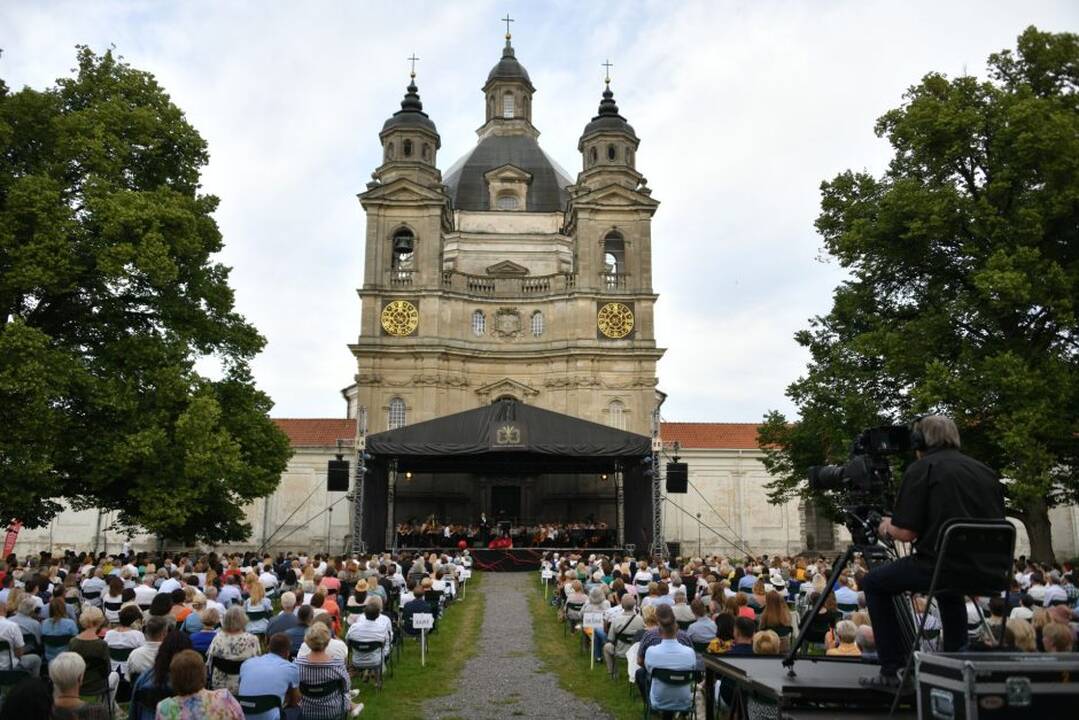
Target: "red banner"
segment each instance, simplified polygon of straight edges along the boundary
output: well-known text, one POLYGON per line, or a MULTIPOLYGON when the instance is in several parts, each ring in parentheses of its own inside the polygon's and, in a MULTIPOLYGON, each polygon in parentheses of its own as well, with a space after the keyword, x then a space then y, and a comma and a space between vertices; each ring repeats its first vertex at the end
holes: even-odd
POLYGON ((18 520, 13 520, 9 525, 5 537, 3 555, 6 558, 13 551, 19 532, 24 525, 18 520))

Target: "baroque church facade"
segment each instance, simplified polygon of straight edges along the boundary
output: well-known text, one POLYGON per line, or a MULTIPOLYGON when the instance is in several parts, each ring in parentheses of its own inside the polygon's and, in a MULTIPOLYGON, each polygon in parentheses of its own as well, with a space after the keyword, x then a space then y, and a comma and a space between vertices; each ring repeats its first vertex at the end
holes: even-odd
MULTIPOLYGON (((362 308, 358 338, 350 347, 357 367, 353 382, 343 391, 345 410, 339 418, 277 419, 278 426, 290 437, 294 453, 275 493, 250 505, 251 539, 245 548, 345 552, 350 543, 352 493, 327 489, 327 463, 339 455, 352 456, 355 438, 472 409, 505 398, 639 434, 657 434, 689 464, 690 492, 666 495, 663 506, 664 538, 680 553, 783 553, 842 550, 846 533, 795 502, 770 504, 764 487, 768 480, 753 423, 651 423, 659 398, 656 366, 664 351, 655 344, 653 309, 658 297, 652 285, 652 218, 659 206, 635 162, 640 139, 617 106, 608 81, 595 114, 582 112, 583 130, 578 142, 579 168, 574 179, 542 150, 532 118, 534 87, 507 34, 502 53, 483 84, 483 122, 474 148, 443 172, 439 168, 440 134, 422 104, 414 75, 399 106, 380 131, 382 161, 358 199, 366 215, 365 264, 359 295, 362 308)), ((118 551, 124 539, 109 531, 109 513, 65 511, 47 527, 20 533, 17 553, 77 548, 118 551)), ((1064 555, 1079 555, 1079 507, 1052 510, 1054 547, 1064 555)), ((445 495, 443 488, 416 482, 410 490, 418 500, 445 495)), ((133 537, 136 549, 157 548, 155 536, 133 537)), ((581 485, 580 493, 600 492, 603 488, 581 485)), ((1019 553, 1028 546, 1021 526, 1019 553)))
POLYGON ((443 173, 439 170, 440 135, 423 107, 413 78, 400 105, 379 134, 384 160, 359 198, 367 217, 360 338, 350 347, 358 362, 354 385, 347 390, 350 417, 365 407, 369 433, 467 410, 503 397, 649 436, 656 401, 656 364, 662 355, 654 340, 650 221, 658 205, 635 163, 639 138, 619 111, 608 84, 596 115, 585 126, 578 144, 581 166, 575 181, 542 150, 532 118, 533 86, 507 35, 502 55, 488 75, 481 99, 484 118, 475 147, 443 173))

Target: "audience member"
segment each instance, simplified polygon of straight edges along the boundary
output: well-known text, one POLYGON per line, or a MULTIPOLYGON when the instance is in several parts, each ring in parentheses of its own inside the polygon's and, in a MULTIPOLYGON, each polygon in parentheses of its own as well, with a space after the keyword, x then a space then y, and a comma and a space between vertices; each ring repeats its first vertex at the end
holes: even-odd
POLYGON ((677 639, 678 628, 674 613, 668 605, 662 605, 656 611, 660 622, 659 641, 645 650, 643 666, 638 672, 638 681, 642 694, 652 709, 663 711, 666 717, 671 717, 674 711, 683 711, 690 707, 693 688, 692 683, 675 685, 666 683, 651 676, 655 669, 664 669, 690 671, 696 669, 696 656, 691 647, 687 647, 677 639))
POLYGON ((268 622, 266 629, 267 636, 271 636, 278 633, 283 633, 299 624, 295 613, 296 599, 295 593, 287 591, 280 595, 280 601, 281 611, 268 622))
POLYGON ((115 692, 119 678, 118 674, 111 671, 111 661, 108 644, 98 636, 105 620, 102 610, 93 606, 87 606, 80 616, 80 626, 84 629, 69 642, 69 649, 82 657, 86 665, 81 691, 86 695, 103 695, 108 689, 110 696, 115 692))
POLYGON ((193 650, 183 650, 172 658, 169 668, 169 679, 174 695, 160 701, 157 707, 157 720, 244 720, 244 713, 233 694, 224 689, 209 690, 205 688, 206 678, 206 666, 201 656, 193 650))
MULTIPOLYGON (((270 636, 268 643, 268 652, 264 655, 248 659, 241 666, 239 685, 239 697, 271 695, 281 698, 282 706, 286 708, 284 715, 286 720, 296 720, 299 715, 299 667, 290 661, 291 642, 288 636, 283 633, 277 633, 270 636)), ((276 711, 270 711, 260 714, 247 714, 247 720, 278 720, 282 715, 276 711)))
POLYGON ((295 660, 298 671, 298 680, 301 693, 301 716, 306 720, 310 718, 337 718, 349 710, 354 717, 362 710, 363 704, 351 704, 349 688, 350 679, 344 660, 330 655, 326 652, 331 636, 328 626, 322 623, 313 623, 308 629, 304 638, 304 645, 311 649, 308 654, 295 660), (331 694, 307 695, 303 694, 303 686, 308 685, 318 685, 335 681, 340 683, 340 691, 331 694))
POLYGON ((826 654, 830 656, 857 656, 862 653, 856 643, 857 633, 857 626, 849 620, 843 620, 836 624, 834 634, 836 638, 836 645, 832 647, 827 647, 826 654))
MULTIPOLYGON (((106 706, 98 703, 86 703, 81 698, 83 681, 87 667, 84 658, 75 652, 66 651, 59 654, 49 665, 49 677, 53 685, 54 706, 51 717, 55 720, 103 720, 111 716, 106 706)), ((4 704, 11 702, 10 696, 4 704)))
POLYGON ((64 596, 54 596, 50 601, 48 608, 49 615, 41 624, 42 643, 44 647, 44 658, 47 665, 66 648, 47 644, 46 645, 44 637, 71 638, 78 634, 78 628, 75 622, 69 616, 64 596))
POLYGON ((152 668, 162 641, 168 629, 166 622, 160 617, 152 617, 143 625, 144 643, 132 651, 128 658, 126 667, 128 680, 133 683, 139 675, 146 672, 152 668))
POLYGON ((778 655, 781 651, 780 639, 776 632, 772 630, 757 631, 753 636, 752 647, 754 655, 778 655))
POLYGON ((393 637, 392 624, 388 616, 381 613, 382 607, 382 598, 376 595, 367 597, 363 615, 349 628, 346 636, 349 641, 356 642, 382 642, 382 648, 368 653, 353 651, 352 656, 352 666, 363 666, 367 668, 384 661, 392 649, 393 637))
POLYGON ((259 640, 253 635, 246 632, 247 618, 242 607, 233 606, 226 611, 221 630, 213 639, 207 651, 212 669, 211 688, 216 689, 225 688, 234 693, 238 690, 239 675, 230 675, 213 665, 213 658, 223 658, 227 660, 242 661, 259 654, 260 647, 259 640))
MULTIPOLYGON (((180 652, 191 649, 191 644, 186 634, 178 630, 172 629, 167 631, 157 651, 152 668, 141 673, 133 685, 129 716, 129 720, 154 720, 156 707, 159 699, 173 695, 169 675, 169 670, 172 659, 180 652)), ((164 618, 157 619, 164 625, 164 618)), ((129 670, 132 664, 129 656, 129 670)))
POLYGON ((190 637, 193 649, 201 655, 206 656, 212 643, 218 632, 217 628, 221 622, 221 618, 217 610, 212 608, 207 608, 201 612, 201 627, 198 631, 191 634, 190 637))
MULTIPOLYGON (((142 646, 146 641, 144 633, 134 627, 142 622, 142 614, 137 606, 129 605, 121 610, 118 615, 118 626, 105 632, 104 640, 110 649, 132 651, 136 648, 142 646)), ((113 667, 121 676, 126 676, 127 660, 116 662, 113 667)))

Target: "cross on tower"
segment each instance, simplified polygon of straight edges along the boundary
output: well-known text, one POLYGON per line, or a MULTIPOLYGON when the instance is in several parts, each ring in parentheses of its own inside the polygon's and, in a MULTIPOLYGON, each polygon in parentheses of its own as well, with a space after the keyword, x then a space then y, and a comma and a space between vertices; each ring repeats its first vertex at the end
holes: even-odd
POLYGON ((510 23, 516 21, 509 16, 507 12, 507 16, 501 20, 506 23, 506 37, 509 38, 510 36, 510 23))
POLYGON ((415 62, 421 59, 417 57, 414 53, 407 59, 411 62, 411 67, 410 74, 412 78, 415 78, 416 73, 415 72, 415 62))
POLYGON ((613 64, 609 62, 609 59, 600 65, 605 67, 606 71, 605 72, 605 83, 609 85, 610 81, 610 68, 613 67, 613 64))

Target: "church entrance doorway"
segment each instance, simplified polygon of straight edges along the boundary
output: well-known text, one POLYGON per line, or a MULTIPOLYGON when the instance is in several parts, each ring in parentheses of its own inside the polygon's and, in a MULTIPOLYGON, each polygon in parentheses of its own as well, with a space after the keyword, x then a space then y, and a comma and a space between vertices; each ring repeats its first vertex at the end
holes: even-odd
POLYGON ((516 522, 521 513, 521 487, 514 485, 496 485, 491 488, 491 509, 493 518, 497 521, 505 521, 516 522))

